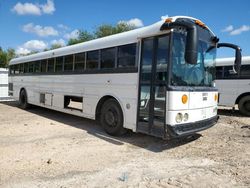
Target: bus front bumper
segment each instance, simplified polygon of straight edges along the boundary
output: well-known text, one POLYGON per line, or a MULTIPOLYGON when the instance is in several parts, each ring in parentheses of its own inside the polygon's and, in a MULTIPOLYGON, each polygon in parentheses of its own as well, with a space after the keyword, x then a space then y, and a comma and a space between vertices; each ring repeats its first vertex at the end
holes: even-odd
POLYGON ((219 116, 217 115, 213 117, 208 119, 195 122, 183 124, 173 125, 175 126, 167 125, 166 127, 168 135, 172 138, 184 137, 185 136, 191 135, 195 133, 209 128, 216 124, 219 118, 219 116))

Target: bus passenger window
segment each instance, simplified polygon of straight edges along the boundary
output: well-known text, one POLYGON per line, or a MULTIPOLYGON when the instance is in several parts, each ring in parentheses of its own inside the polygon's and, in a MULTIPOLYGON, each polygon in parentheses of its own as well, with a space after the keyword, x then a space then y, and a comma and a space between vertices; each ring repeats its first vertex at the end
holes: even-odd
POLYGON ((14 66, 12 64, 9 69, 10 74, 13 75, 14 73, 14 66))
POLYGON ((107 48, 109 49, 105 49, 101 50, 101 69, 103 69, 114 68, 115 66, 115 59, 116 49, 114 48, 107 48))
POLYGON ((74 70, 77 71, 84 70, 85 62, 85 52, 81 53, 75 54, 75 59, 74 70))
POLYGON ((54 67, 55 61, 54 63, 54 58, 50 58, 49 60, 48 58, 47 72, 54 72, 54 67))
POLYGON ((28 65, 28 71, 29 73, 33 73, 34 71, 34 62, 29 62, 28 65))
POLYGON ((63 70, 63 65, 64 57, 62 56, 60 57, 56 57, 56 62, 55 71, 58 72, 62 72, 63 70))
POLYGON ((28 63, 24 63, 24 73, 28 73, 28 63))
POLYGON ((224 66, 224 79, 235 78, 239 77, 238 76, 238 74, 233 72, 233 66, 224 66))
POLYGON ((21 63, 19 69, 19 73, 22 74, 24 73, 24 65, 25 64, 21 63))
POLYGON ((41 63, 40 65, 41 62, 40 61, 36 61, 35 63, 34 61, 34 72, 39 73, 41 70, 41 65, 40 67, 41 63))
POLYGON ((130 44, 122 46, 119 46, 118 49, 118 68, 129 67, 135 67, 136 53, 136 44, 134 43, 135 44, 130 44))
POLYGON ((41 72, 46 72, 47 62, 46 58, 45 60, 42 60, 41 63, 41 72))
POLYGON ((90 70, 91 69, 98 69, 99 59, 99 51, 97 50, 95 51, 93 51, 87 52, 87 58, 86 65, 86 69, 90 70))
POLYGON ((19 74, 19 64, 15 65, 14 66, 14 74, 19 74))
POLYGON ((64 71, 72 71, 73 69, 73 55, 68 55, 64 57, 64 71))
POLYGON ((242 65, 241 68, 240 73, 240 77, 243 78, 250 78, 250 65, 242 65))

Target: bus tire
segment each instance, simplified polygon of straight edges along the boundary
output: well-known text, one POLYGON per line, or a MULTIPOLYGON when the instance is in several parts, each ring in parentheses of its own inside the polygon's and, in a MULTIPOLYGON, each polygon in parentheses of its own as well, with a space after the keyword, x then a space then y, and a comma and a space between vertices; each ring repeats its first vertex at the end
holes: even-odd
POLYGON ((113 136, 120 136, 126 133, 126 129, 124 129, 123 124, 123 119, 124 121, 122 109, 121 108, 117 101, 113 99, 108 99, 103 105, 101 109, 100 120, 100 122, 106 133, 113 136))
POLYGON ((28 109, 30 106, 28 103, 28 98, 25 90, 23 88, 20 93, 19 100, 19 104, 20 108, 24 109, 28 109))
POLYGON ((248 95, 249 96, 245 96, 241 98, 238 104, 239 109, 240 113, 244 114, 242 115, 250 116, 250 96, 248 95))

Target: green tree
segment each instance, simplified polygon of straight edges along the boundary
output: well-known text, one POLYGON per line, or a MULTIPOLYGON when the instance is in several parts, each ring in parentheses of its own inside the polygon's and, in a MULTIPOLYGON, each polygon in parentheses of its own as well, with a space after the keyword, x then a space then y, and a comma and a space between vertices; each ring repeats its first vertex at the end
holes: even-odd
POLYGON ((11 48, 10 48, 5 51, 0 47, 0 67, 4 68, 8 67, 9 61, 16 56, 15 54, 15 50, 11 48))
POLYGON ((79 30, 79 34, 77 38, 71 39, 69 39, 68 44, 69 45, 71 45, 83 42, 89 41, 94 39, 103 37, 123 32, 132 30, 136 28, 134 25, 127 24, 126 22, 119 22, 119 23, 113 26, 114 25, 107 24, 99 25, 101 26, 97 27, 93 33, 91 33, 85 30, 79 30))
POLYGON ((69 39, 68 44, 69 45, 77 44, 78 43, 85 42, 91 40, 95 38, 92 34, 85 30, 79 30, 79 33, 77 38, 75 38, 69 39))
POLYGON ((111 35, 116 33, 116 28, 114 26, 106 24, 105 24, 103 25, 102 25, 98 27, 97 28, 95 32, 95 37, 98 38, 99 38, 111 35))
POLYGON ((50 50, 51 50, 63 47, 61 44, 52 44, 50 48, 50 50))
POLYGON ((14 49, 13 48, 9 48, 8 50, 7 48, 7 60, 8 62, 12 59, 16 57, 16 54, 14 49))
POLYGON ((118 24, 114 26, 107 24, 102 25, 98 27, 97 28, 95 32, 95 37, 98 38, 99 38, 115 34, 120 33, 127 31, 129 31, 135 29, 135 26, 128 24, 125 22, 119 22, 118 24))

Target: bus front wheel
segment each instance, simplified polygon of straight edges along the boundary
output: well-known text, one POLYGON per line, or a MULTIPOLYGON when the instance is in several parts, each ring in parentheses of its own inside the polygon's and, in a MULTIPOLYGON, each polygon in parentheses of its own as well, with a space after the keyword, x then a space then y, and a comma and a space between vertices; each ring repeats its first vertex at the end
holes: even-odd
POLYGON ((107 133, 113 136, 119 136, 126 133, 126 129, 124 129, 123 124, 123 115, 122 110, 119 104, 113 99, 108 99, 103 105, 101 109, 100 120, 100 122, 104 129, 107 133))
POLYGON ((244 96, 244 97, 240 99, 238 106, 240 111, 243 115, 250 116, 250 96, 244 96))
POLYGON ((25 90, 23 90, 25 89, 21 90, 19 98, 19 104, 20 108, 25 109, 29 108, 28 100, 27 95, 25 90))

